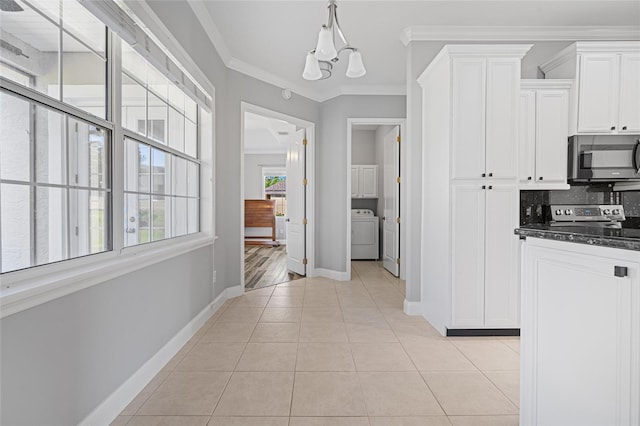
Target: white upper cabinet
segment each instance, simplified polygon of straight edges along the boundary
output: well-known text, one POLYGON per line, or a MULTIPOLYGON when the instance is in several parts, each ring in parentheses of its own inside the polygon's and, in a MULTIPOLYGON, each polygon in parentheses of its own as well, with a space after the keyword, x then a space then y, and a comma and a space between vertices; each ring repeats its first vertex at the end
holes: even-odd
POLYGON ((541 66, 547 79, 564 78, 576 78, 576 86, 572 91, 570 125, 570 134, 609 134, 640 133, 640 42, 581 42, 575 43, 541 66))
POLYGON ((452 58, 452 108, 453 112, 452 143, 452 179, 479 179, 485 177, 499 179, 515 179, 517 175, 517 131, 518 95, 520 76, 520 59, 511 57, 462 57, 452 58))
POLYGON ((572 85, 572 80, 522 80, 521 85, 520 103, 519 134, 520 147, 519 176, 522 189, 568 189, 567 180, 567 154, 569 103, 569 91, 572 85))
POLYGON ((378 165, 352 165, 351 170, 351 194, 352 198, 378 198, 378 165))

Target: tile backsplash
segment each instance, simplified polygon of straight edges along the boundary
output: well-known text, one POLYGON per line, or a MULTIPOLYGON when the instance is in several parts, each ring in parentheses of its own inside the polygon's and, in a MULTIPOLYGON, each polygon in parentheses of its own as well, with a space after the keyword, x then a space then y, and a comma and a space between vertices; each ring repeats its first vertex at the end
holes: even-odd
POLYGON ((613 191, 609 185, 602 184, 590 185, 589 184, 581 185, 573 184, 569 190, 559 190, 547 191, 543 190, 535 191, 526 191, 524 190, 520 192, 520 225, 536 223, 543 223, 545 219, 542 206, 552 204, 623 204, 627 218, 627 225, 640 223, 640 202, 640 191, 633 191, 619 192, 613 191))

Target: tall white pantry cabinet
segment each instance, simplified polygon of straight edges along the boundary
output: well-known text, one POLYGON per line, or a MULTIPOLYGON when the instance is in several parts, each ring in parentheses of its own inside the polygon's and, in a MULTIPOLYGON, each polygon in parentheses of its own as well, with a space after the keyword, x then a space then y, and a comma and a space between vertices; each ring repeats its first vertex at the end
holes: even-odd
POLYGON ((519 223, 518 160, 518 117, 520 90, 521 60, 532 45, 448 45, 443 48, 418 79, 423 91, 423 185, 426 196, 423 200, 422 251, 423 255, 422 282, 423 314, 443 335, 452 334, 461 329, 506 329, 519 328, 519 241, 513 232, 519 223))

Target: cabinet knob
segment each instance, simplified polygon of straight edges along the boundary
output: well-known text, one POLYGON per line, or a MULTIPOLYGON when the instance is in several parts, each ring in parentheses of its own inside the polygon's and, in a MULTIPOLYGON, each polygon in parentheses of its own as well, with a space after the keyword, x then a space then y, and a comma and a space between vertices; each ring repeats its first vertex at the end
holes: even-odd
POLYGON ((543 177, 541 176, 540 175, 539 180, 543 180, 543 177))
POLYGON ((487 176, 492 177, 493 175, 493 173, 489 173, 489 175, 487 176))
POLYGON ((612 131, 615 130, 615 126, 612 126, 611 129, 612 131))
POLYGON ((531 179, 532 181, 532 177, 530 176, 526 179, 530 181, 531 179))
POLYGON ((486 175, 485 173, 482 173, 482 176, 483 178, 487 176, 486 175))
POLYGON ((627 130, 627 126, 623 126, 622 129, 623 130, 627 130))
POLYGON ((490 185, 491 186, 488 186, 489 191, 490 190, 494 188, 490 185))
POLYGON ((614 275, 617 277, 626 277, 628 274, 628 269, 627 267, 619 266, 614 266, 614 275))
POLYGON ((484 185, 483 184, 481 188, 483 189, 486 189, 486 186, 484 185))

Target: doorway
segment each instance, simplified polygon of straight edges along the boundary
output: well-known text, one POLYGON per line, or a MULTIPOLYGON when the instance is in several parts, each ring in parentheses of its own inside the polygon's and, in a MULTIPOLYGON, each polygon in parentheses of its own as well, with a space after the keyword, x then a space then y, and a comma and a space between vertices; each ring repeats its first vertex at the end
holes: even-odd
POLYGON ((278 284, 301 278, 309 274, 313 267, 313 146, 314 124, 309 122, 252 105, 242 103, 242 159, 241 164, 242 212, 243 260, 242 283, 245 291, 278 284))
POLYGON ((350 278, 352 261, 365 260, 376 260, 393 276, 404 279, 404 271, 401 267, 402 246, 405 240, 401 223, 402 183, 402 136, 405 132, 405 119, 348 119, 347 153, 347 239, 346 243, 347 263, 347 272, 350 278))

